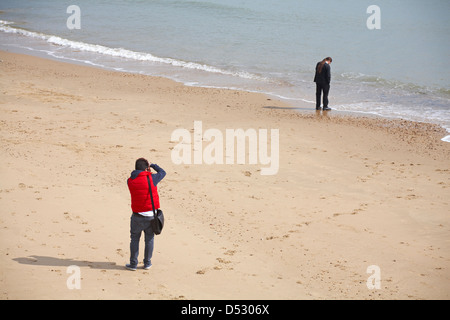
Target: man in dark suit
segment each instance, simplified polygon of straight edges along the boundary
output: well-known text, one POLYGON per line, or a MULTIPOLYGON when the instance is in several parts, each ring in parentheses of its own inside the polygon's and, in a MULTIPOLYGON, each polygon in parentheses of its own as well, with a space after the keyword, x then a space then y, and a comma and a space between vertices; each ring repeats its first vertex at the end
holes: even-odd
POLYGON ((314 80, 316 83, 316 110, 321 110, 320 106, 321 104, 321 95, 323 91, 323 111, 327 111, 332 109, 328 107, 328 95, 330 87, 331 75, 331 70, 330 65, 332 61, 332 57, 328 57, 319 62, 318 62, 316 66, 316 70, 314 80))

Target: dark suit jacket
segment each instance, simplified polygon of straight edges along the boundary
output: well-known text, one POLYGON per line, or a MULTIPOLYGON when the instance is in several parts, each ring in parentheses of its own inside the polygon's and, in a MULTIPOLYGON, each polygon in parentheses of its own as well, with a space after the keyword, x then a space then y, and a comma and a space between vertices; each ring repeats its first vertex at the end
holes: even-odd
POLYGON ((319 61, 316 66, 316 70, 314 80, 314 82, 321 84, 330 84, 331 78, 331 69, 329 64, 327 63, 325 63, 320 73, 318 73, 318 67, 320 63, 319 61))

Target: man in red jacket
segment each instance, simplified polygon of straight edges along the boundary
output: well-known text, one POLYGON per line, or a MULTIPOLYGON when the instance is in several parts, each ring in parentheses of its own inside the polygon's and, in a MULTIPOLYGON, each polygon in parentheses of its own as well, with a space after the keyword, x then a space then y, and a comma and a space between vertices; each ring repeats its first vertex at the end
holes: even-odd
POLYGON ((157 184, 165 177, 166 172, 156 164, 151 164, 144 158, 136 159, 135 168, 127 182, 131 197, 131 207, 133 212, 131 217, 130 230, 131 237, 130 248, 130 263, 126 264, 126 268, 135 272, 138 264, 139 246, 140 238, 143 230, 145 235, 144 268, 147 271, 151 266, 151 261, 154 245, 154 234, 150 222, 153 218, 153 212, 160 208, 158 191, 157 190, 157 184), (155 208, 153 208, 149 191, 152 192, 155 208), (151 172, 151 167, 157 172, 153 174, 151 172), (150 181, 151 190, 148 186, 150 181))

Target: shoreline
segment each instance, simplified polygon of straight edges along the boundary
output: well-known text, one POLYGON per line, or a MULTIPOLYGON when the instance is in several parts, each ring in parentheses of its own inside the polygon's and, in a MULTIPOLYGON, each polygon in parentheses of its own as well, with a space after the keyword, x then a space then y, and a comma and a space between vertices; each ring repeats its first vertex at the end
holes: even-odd
MULTIPOLYGON (((0 51, 1 168, 0 191, 0 288, 1 299, 215 299, 448 299, 450 290, 449 203, 447 197, 450 186, 450 145, 440 140, 443 129, 437 125, 400 120, 310 112, 301 112, 285 103, 262 94, 240 91, 186 86, 168 79, 107 70, 0 51), (185 129, 193 136, 196 121, 202 121, 203 131, 214 129, 222 133, 229 129, 279 129, 279 170, 275 175, 261 176, 261 164, 175 164, 171 156, 178 143, 170 138, 175 129, 185 129), (156 239, 152 270, 131 272, 123 266, 128 263, 130 202, 126 181, 138 157, 144 157, 164 168, 168 176, 157 186, 166 220, 165 230, 156 239), (69 289, 67 268, 73 265, 79 266, 81 274, 81 289, 69 289), (366 286, 373 265, 381 268, 381 288, 374 290, 366 286)), ((209 145, 204 138, 203 149, 209 145)))
MULTIPOLYGON (((81 66, 97 68, 108 71, 134 74, 158 78, 164 78, 189 87, 195 87, 209 89, 240 91, 264 95, 274 100, 277 100, 288 106, 300 112, 306 111, 304 112, 316 111, 313 105, 310 107, 294 106, 293 105, 290 98, 284 98, 274 93, 273 93, 235 88, 211 86, 198 84, 194 85, 188 84, 184 81, 179 80, 165 76, 151 75, 143 74, 136 72, 116 70, 110 67, 95 64, 91 64, 78 60, 66 57, 67 58, 59 58, 46 54, 41 54, 36 51, 28 52, 29 49, 21 48, 12 48, 12 53, 28 55, 44 59, 81 66)), ((338 115, 343 116, 366 117, 371 118, 373 117, 389 121, 394 120, 428 124, 437 125, 444 130, 440 139, 445 142, 450 142, 450 129, 447 129, 443 126, 432 122, 409 120, 386 116, 381 115, 369 112, 349 111, 341 111, 332 108, 333 113, 338 113, 338 115)))

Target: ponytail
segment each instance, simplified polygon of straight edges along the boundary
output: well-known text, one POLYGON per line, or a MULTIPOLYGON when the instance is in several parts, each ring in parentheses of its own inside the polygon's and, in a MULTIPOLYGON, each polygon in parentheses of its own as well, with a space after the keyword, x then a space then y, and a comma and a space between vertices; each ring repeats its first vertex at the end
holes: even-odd
POLYGON ((327 57, 325 58, 319 63, 318 68, 318 73, 321 73, 323 67, 326 61, 332 62, 332 58, 331 57, 327 57))

